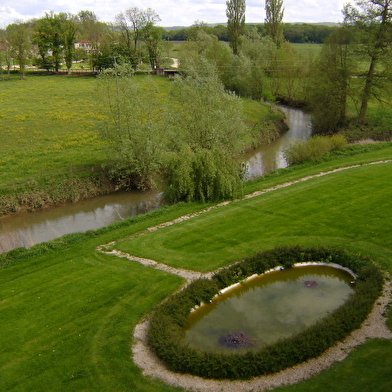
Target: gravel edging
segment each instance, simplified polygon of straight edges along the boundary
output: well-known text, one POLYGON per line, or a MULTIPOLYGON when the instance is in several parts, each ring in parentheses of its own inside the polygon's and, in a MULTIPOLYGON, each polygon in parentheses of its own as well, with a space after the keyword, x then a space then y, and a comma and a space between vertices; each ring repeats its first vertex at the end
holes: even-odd
MULTIPOLYGON (((188 374, 182 374, 169 371, 161 360, 157 357, 148 344, 147 338, 149 325, 148 317, 143 320, 134 328, 134 343, 132 347, 134 363, 141 368, 144 376, 157 378, 170 385, 192 391, 201 392, 250 392, 270 390, 280 386, 294 384, 312 377, 327 369, 337 362, 344 360, 354 348, 373 338, 392 339, 392 332, 386 325, 386 319, 384 315, 391 297, 392 285, 388 280, 385 284, 382 294, 376 302, 371 313, 359 329, 354 331, 343 341, 325 351, 321 356, 275 374, 259 377, 245 381, 238 381, 206 379, 188 374)), ((216 272, 205 273, 171 267, 156 261, 139 257, 114 249, 116 241, 97 247, 97 251, 138 262, 147 266, 180 276, 188 282, 204 277, 209 277, 216 272)), ((309 176, 282 184, 244 196, 241 200, 254 197, 315 178, 358 167, 392 162, 389 160, 385 160, 359 165, 348 166, 309 176)), ((235 200, 221 203, 196 213, 187 215, 165 223, 149 228, 136 236, 157 230, 197 216, 215 209, 239 201, 235 200)))
POLYGON ((359 329, 354 331, 343 341, 325 351, 321 356, 275 374, 259 377, 246 381, 235 381, 206 379, 188 374, 182 374, 169 371, 148 345, 147 338, 149 323, 148 317, 137 325, 134 331, 133 359, 136 365, 142 369, 143 375, 158 378, 170 385, 198 392, 249 392, 269 390, 280 386, 294 384, 312 377, 327 369, 337 362, 344 360, 354 348, 366 342, 367 339, 375 338, 392 339, 392 333, 386 325, 385 311, 390 299, 392 287, 390 281, 384 285, 383 293, 376 302, 371 313, 359 329))

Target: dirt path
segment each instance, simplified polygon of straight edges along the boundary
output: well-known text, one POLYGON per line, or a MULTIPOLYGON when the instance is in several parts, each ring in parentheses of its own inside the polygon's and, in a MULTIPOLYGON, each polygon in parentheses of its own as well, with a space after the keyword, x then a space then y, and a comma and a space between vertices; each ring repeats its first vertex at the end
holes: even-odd
MULTIPOLYGON (((376 302, 373 310, 360 329, 354 331, 348 338, 329 349, 319 357, 272 375, 259 377, 248 381, 229 381, 209 380, 187 374, 180 374, 169 371, 154 353, 147 343, 148 319, 142 320, 136 327, 134 333, 133 360, 143 371, 143 375, 158 378, 171 385, 181 387, 187 390, 206 392, 247 392, 268 390, 279 386, 292 384, 309 378, 332 366, 335 362, 343 360, 357 346, 365 343, 367 339, 374 338, 392 339, 392 332, 387 328, 385 314, 387 306, 391 298, 392 287, 389 281, 384 288, 383 294, 376 302)), ((97 250, 101 252, 141 263, 143 265, 165 271, 182 277, 189 282, 202 277, 208 277, 217 271, 207 273, 171 267, 156 261, 139 257, 113 249, 116 242, 99 246, 97 250)), ((385 160, 362 165, 349 166, 309 176, 260 191, 255 192, 244 197, 246 199, 254 197, 315 178, 358 167, 392 162, 392 160, 385 160)), ((142 235, 195 217, 220 207, 239 201, 235 200, 218 204, 196 213, 183 216, 174 220, 150 228, 136 236, 142 235)))

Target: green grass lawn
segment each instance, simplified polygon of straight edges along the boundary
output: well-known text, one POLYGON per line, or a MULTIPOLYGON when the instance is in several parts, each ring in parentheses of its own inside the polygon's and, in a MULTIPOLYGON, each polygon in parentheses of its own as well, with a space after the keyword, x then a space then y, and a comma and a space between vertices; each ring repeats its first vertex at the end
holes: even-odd
MULTIPOLYGON (((172 392, 179 390, 144 376, 131 360, 132 332, 136 324, 160 302, 184 283, 180 278, 122 259, 97 253, 96 246, 141 232, 147 228, 207 207, 199 204, 180 204, 137 217, 105 229, 80 235, 80 239, 53 250, 41 245, 16 258, 15 262, 0 271, 0 391, 101 391, 172 392)), ((364 166, 314 179, 220 208, 183 223, 115 245, 145 257, 153 257, 171 264, 204 271, 228 264, 249 254, 278 245, 331 245, 370 255, 392 273, 391 213, 392 163, 364 166)), ((280 389, 290 391, 390 391, 392 387, 391 370, 392 342, 383 340, 371 340, 352 353, 349 358, 311 380, 280 389)), ((341 166, 392 158, 392 144, 385 144, 384 148, 338 159, 316 165, 288 169, 246 185, 246 191, 251 192, 341 166)), ((57 244, 67 243, 57 239, 57 244)))
POLYGON ((262 250, 281 245, 297 244, 306 245, 337 246, 370 254, 387 267, 392 256, 392 220, 384 221, 383 217, 387 209, 392 207, 392 163, 373 166, 365 166, 314 179, 257 197, 219 208, 194 220, 192 219, 119 244, 119 249, 136 255, 150 258, 178 267, 201 270, 214 270, 227 264, 254 254, 257 249, 262 250))
POLYGON ((1 187, 7 187, 33 179, 37 180, 41 177, 54 177, 67 174, 72 170, 78 171, 82 170, 91 171, 92 167, 100 165, 105 158, 103 145, 95 131, 95 127, 97 119, 94 100, 96 79, 89 77, 41 76, 28 76, 25 81, 14 79, 2 81, 0 88, 1 111, 0 116, 1 131, 0 136, 0 144, 2 148, 2 153, 0 157, 1 187))

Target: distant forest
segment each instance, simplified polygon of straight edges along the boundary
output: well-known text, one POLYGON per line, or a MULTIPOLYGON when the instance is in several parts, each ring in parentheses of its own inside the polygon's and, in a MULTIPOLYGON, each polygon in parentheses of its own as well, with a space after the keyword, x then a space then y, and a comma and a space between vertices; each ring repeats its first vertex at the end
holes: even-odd
MULTIPOLYGON (((332 33, 336 29, 341 25, 337 24, 318 24, 296 23, 295 24, 285 23, 284 26, 284 36, 285 40, 291 43, 315 43, 322 44, 332 33)), ((228 41, 227 30, 226 24, 209 25, 199 24, 191 27, 170 27, 165 28, 165 39, 173 41, 183 41, 187 40, 194 35, 194 30, 201 27, 206 31, 217 36, 221 41, 228 41)), ((266 35, 264 24, 247 24, 246 27, 249 28, 256 27, 259 33, 266 35)))

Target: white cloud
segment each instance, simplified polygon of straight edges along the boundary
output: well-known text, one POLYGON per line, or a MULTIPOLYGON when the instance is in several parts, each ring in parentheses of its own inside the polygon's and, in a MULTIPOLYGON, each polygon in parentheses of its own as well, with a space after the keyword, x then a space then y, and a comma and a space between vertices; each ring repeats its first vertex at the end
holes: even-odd
MULTIPOLYGON (((19 19, 27 20, 44 16, 48 11, 77 13, 81 10, 89 10, 94 12, 100 20, 107 22, 113 22, 116 15, 130 7, 147 8, 152 8, 159 14, 162 20, 160 25, 165 26, 181 25, 186 26, 192 25, 196 20, 212 23, 221 23, 226 22, 226 0, 101 0, 22 0, 18 1, 12 0, 2 0, 0 7, 0 28, 19 19)), ((298 22, 343 21, 341 10, 346 1, 342 0, 290 0, 284 0, 284 22, 298 22)), ((261 0, 247 0, 246 22, 261 23, 265 20, 265 1, 261 0)))

